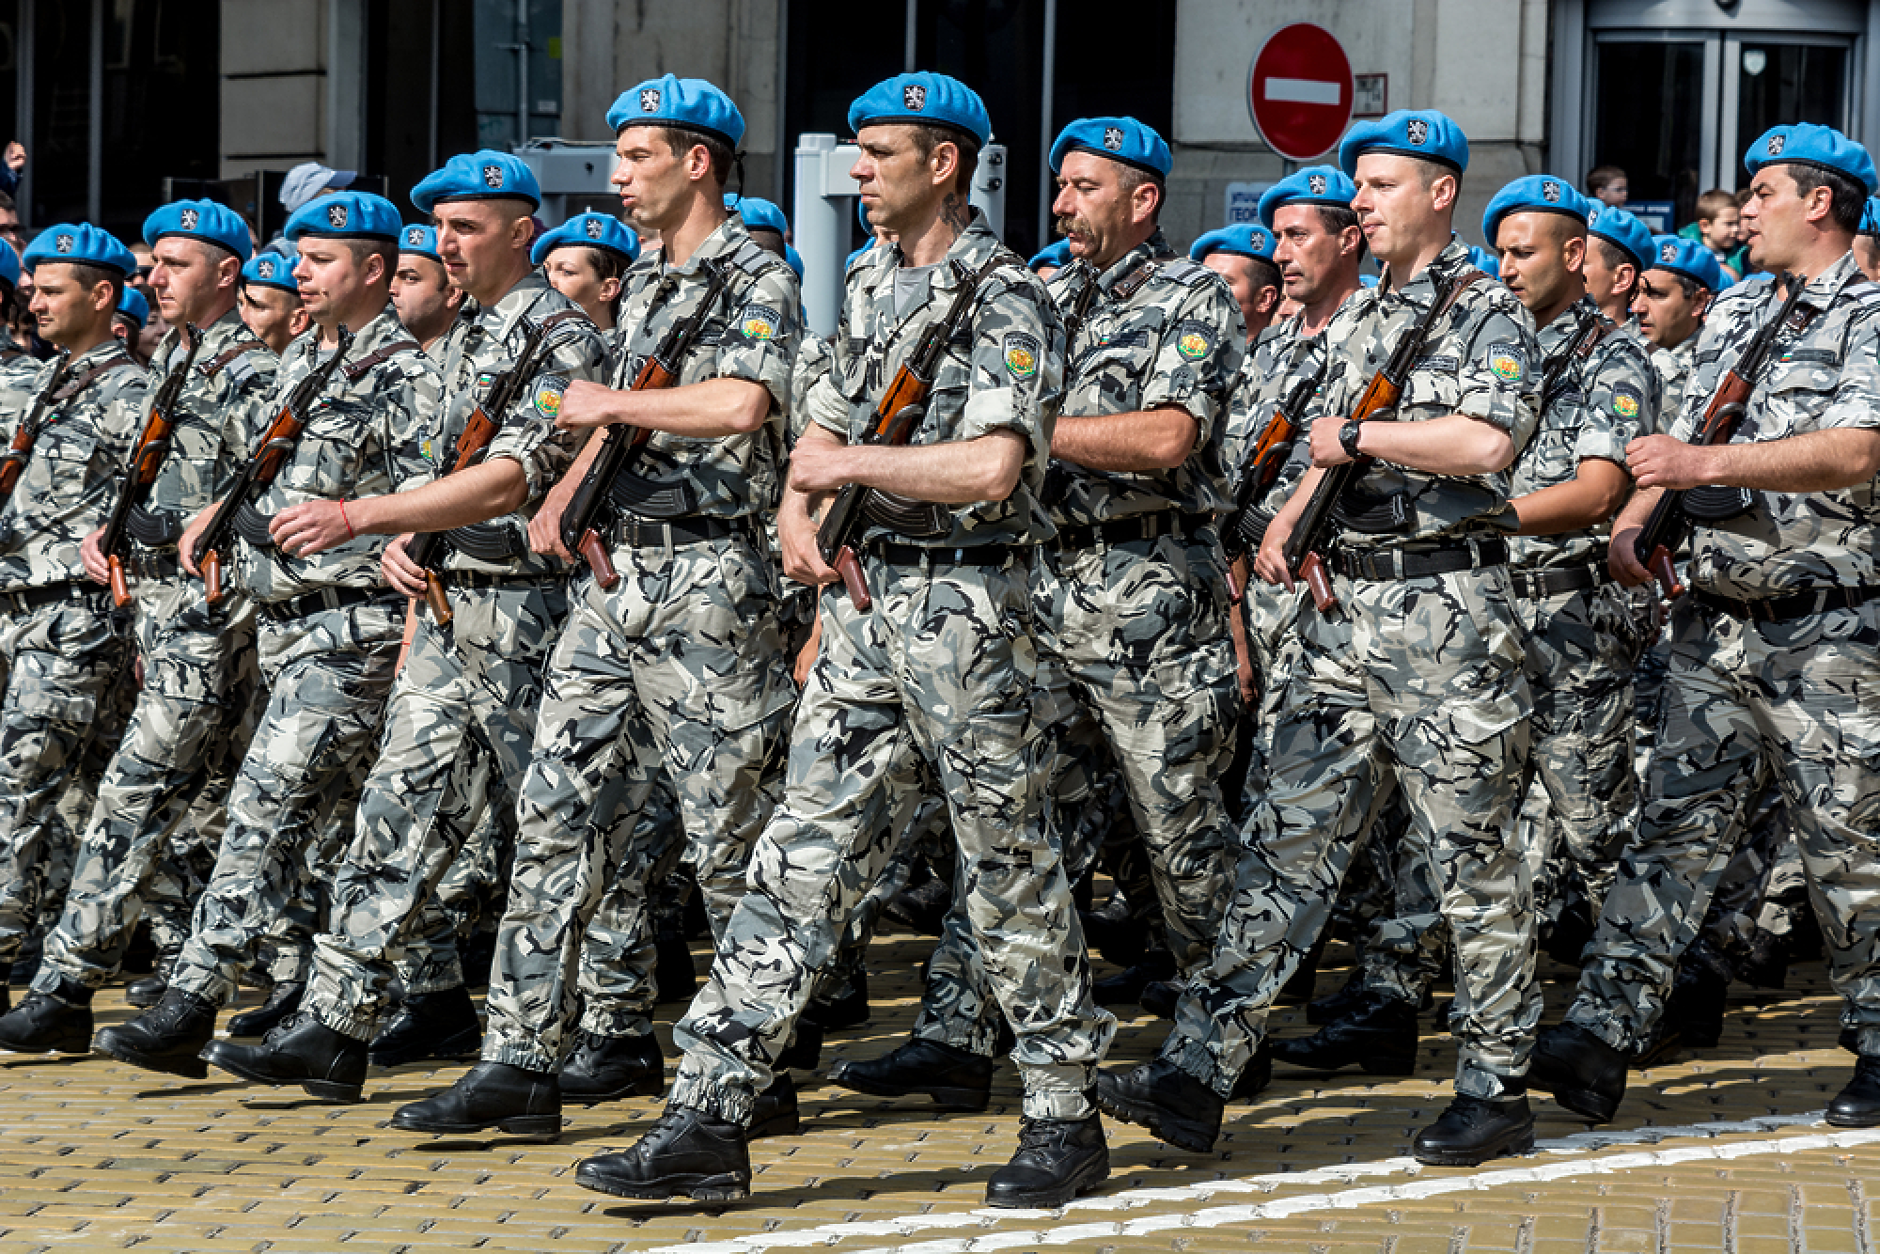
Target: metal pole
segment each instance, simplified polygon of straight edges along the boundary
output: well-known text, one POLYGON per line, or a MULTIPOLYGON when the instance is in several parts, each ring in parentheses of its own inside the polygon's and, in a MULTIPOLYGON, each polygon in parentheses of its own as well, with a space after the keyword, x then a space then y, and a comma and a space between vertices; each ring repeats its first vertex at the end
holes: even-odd
POLYGON ((529 0, 517 0, 516 9, 517 95, 517 144, 526 142, 529 136, 528 64, 529 46, 529 0))
POLYGON ((914 73, 917 68, 919 0, 906 0, 905 9, 904 54, 904 73, 914 73))
POLYGON ((432 0, 430 9, 429 110, 428 160, 429 168, 438 169, 439 93, 439 83, 441 47, 441 8, 444 0, 432 0))
POLYGON ((102 215, 102 142, 104 11, 104 0, 92 0, 91 13, 88 96, 87 217, 93 224, 97 223, 102 215))
POLYGON ((836 149, 836 135, 825 133, 799 134, 794 155, 795 171, 794 211, 792 220, 794 242, 804 264, 801 298, 812 331, 825 337, 835 334, 842 296, 842 262, 845 255, 846 228, 852 197, 826 195, 826 165, 836 149))
MULTIPOLYGON (((36 0, 20 0, 20 27, 16 55, 18 67, 17 90, 17 113, 19 138, 28 147, 29 156, 38 148, 34 128, 34 64, 36 45, 35 26, 36 0)), ((16 206, 21 221, 30 225, 34 218, 32 207, 32 164, 30 159, 16 190, 16 206)))
POLYGON ((1051 239, 1051 206, 1055 198, 1053 180, 1049 164, 1049 152, 1055 137, 1054 114, 1055 64, 1058 7, 1057 0, 1044 0, 1044 48, 1040 115, 1041 119, 1040 146, 1041 161, 1038 211, 1037 246, 1041 248, 1051 239))
POLYGON ((784 158, 788 149, 788 85, 790 18, 789 0, 779 0, 778 7, 779 32, 776 74, 776 113, 774 143, 775 156, 772 200, 781 207, 785 196, 787 165, 784 158))

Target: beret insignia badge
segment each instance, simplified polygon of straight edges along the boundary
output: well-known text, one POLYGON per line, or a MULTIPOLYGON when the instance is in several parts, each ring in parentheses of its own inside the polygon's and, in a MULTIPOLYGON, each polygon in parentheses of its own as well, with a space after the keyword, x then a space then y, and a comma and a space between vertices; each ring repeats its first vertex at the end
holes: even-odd
POLYGON ((927 89, 924 85, 910 84, 905 86, 903 91, 904 105, 907 109, 917 112, 923 111, 927 100, 927 89))
POLYGON ((655 113, 660 109, 662 92, 658 89, 649 88, 642 90, 639 94, 639 103, 641 111, 648 114, 655 113))
POLYGON ((348 208, 343 204, 335 204, 328 209, 327 215, 330 226, 336 229, 344 229, 348 221, 348 208))
POLYGON ((179 214, 182 230, 195 230, 200 220, 200 212, 193 208, 183 208, 179 214))
POLYGON ((1429 127, 1428 123, 1422 119, 1413 118, 1408 121, 1406 129, 1407 138, 1413 146, 1422 146, 1428 140, 1429 127))
POLYGON ((1104 146, 1111 151, 1121 151, 1123 146, 1124 138, 1122 130, 1117 127, 1106 127, 1104 134, 1104 146))
POLYGON ((492 189, 499 189, 504 185, 503 172, 500 166, 493 164, 487 164, 482 167, 482 175, 486 185, 492 189))
POLYGON ((1308 185, 1310 193, 1314 195, 1324 195, 1328 188, 1328 181, 1326 176, 1318 174, 1308 175, 1308 185))

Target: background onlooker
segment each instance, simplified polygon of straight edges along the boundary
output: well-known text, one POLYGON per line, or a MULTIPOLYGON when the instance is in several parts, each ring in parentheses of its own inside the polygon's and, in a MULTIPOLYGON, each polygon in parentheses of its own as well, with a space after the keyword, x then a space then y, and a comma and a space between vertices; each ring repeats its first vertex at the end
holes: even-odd
POLYGON ((1681 237, 1701 242, 1714 254, 1733 280, 1741 279, 1746 265, 1747 248, 1740 233, 1739 201, 1736 194, 1720 189, 1713 189, 1700 195, 1696 204, 1696 221, 1681 228, 1678 233, 1681 237))
POLYGON ((1629 196, 1628 177, 1622 168, 1612 165, 1601 165, 1591 170, 1586 177, 1586 190, 1589 195, 1609 206, 1622 207, 1626 204, 1629 196))

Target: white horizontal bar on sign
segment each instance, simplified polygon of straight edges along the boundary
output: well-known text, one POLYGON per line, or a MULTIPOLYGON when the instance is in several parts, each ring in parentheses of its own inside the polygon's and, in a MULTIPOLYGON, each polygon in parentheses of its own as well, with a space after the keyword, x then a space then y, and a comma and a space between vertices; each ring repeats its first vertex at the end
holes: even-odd
POLYGON ((1339 82, 1276 77, 1266 79, 1263 85, 1263 95, 1266 100, 1278 103, 1291 103, 1336 106, 1341 102, 1342 86, 1339 82))

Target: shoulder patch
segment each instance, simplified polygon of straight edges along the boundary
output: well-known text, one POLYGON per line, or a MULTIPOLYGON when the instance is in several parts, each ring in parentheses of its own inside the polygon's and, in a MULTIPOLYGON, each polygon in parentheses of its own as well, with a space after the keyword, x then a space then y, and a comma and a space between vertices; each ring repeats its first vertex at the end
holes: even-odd
POLYGON ((744 306, 736 318, 738 329, 745 339, 760 343, 772 340, 778 333, 781 322, 781 314, 768 306, 754 302, 744 306))
POLYGON ((1178 354, 1187 361, 1199 361, 1207 357, 1214 348, 1214 332, 1203 323, 1191 321, 1182 324, 1177 333, 1176 346, 1178 354))
POLYGON ((1490 371, 1499 380, 1505 383, 1519 383, 1526 377, 1527 365, 1524 351, 1519 344, 1504 341, 1491 344, 1487 350, 1486 363, 1490 371))
POLYGON ((1631 384, 1621 384, 1614 389, 1612 407, 1615 414, 1623 419, 1631 419, 1638 416, 1642 407, 1642 396, 1631 384))
POLYGON ((1015 379, 1026 380, 1036 376, 1041 345, 1035 337, 1021 333, 1009 333, 1004 336, 1002 344, 1004 366, 1015 379))
POLYGON ((532 390, 531 403, 535 413, 552 422, 557 418, 561 407, 563 394, 568 386, 568 380, 558 375, 539 375, 532 390))

